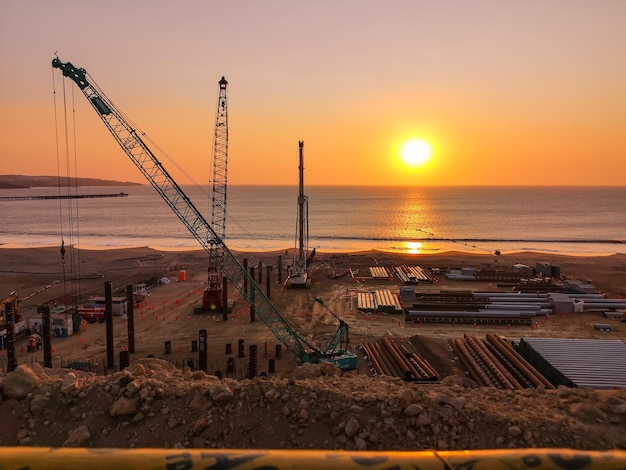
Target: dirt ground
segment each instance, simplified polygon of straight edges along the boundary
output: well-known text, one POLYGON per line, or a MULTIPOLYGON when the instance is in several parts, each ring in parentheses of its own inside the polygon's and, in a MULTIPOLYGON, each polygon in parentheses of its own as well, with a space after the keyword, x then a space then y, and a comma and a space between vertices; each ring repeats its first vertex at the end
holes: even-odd
MULTIPOLYGON (((59 250, 52 248, 33 249, 1 249, 0 281, 6 293, 16 290, 21 297, 20 312, 27 320, 38 317, 37 306, 56 301, 60 303, 74 292, 79 292, 83 299, 91 295, 104 296, 104 282, 111 281, 114 296, 123 296, 126 284, 152 283, 150 296, 134 309, 135 351, 130 360, 150 355, 181 365, 192 359, 197 365, 197 354, 193 349, 200 329, 207 329, 209 365, 211 371, 226 371, 228 357, 235 357, 235 370, 244 375, 251 344, 258 347, 258 372, 268 371, 270 359, 274 359, 276 370, 283 373, 295 368, 297 361, 287 353, 277 360, 275 356, 277 340, 259 316, 251 323, 249 309, 238 293, 230 285, 228 295, 235 303, 227 321, 223 321, 221 312, 194 314, 194 308, 200 305, 206 280, 206 255, 201 251, 158 251, 147 248, 110 250, 68 250, 62 267, 59 250), (171 342, 171 354, 165 354, 165 341, 171 342), (239 341, 243 341, 244 357, 239 358, 239 341), (235 354, 225 354, 228 343, 235 354), (170 280, 169 284, 157 283, 164 277, 170 280), (69 280, 74 272, 80 280, 69 280)), ((318 254, 310 265, 312 281, 311 289, 286 289, 279 281, 277 266, 280 254, 283 264, 289 263, 292 255, 284 253, 236 253, 241 262, 246 259, 249 266, 263 266, 260 284, 265 292, 267 265, 273 265, 270 281, 270 298, 287 322, 308 341, 323 349, 338 327, 338 321, 314 299, 319 297, 329 309, 349 324, 351 348, 359 354, 358 345, 363 342, 372 342, 386 336, 409 343, 444 377, 457 371, 446 341, 469 333, 483 337, 488 333, 497 332, 512 339, 541 336, 548 337, 626 339, 626 323, 612 320, 612 332, 594 330, 594 323, 607 321, 598 313, 544 318, 531 327, 526 325, 496 328, 492 325, 428 324, 417 325, 407 324, 402 315, 366 315, 356 310, 356 294, 383 288, 397 292, 402 283, 396 276, 393 280, 355 280, 348 275, 334 280, 328 274, 334 269, 337 273, 349 268, 365 273, 369 266, 417 265, 426 268, 447 269, 474 266, 508 269, 517 262, 533 267, 539 260, 560 267, 562 275, 572 279, 591 279, 597 290, 614 297, 626 295, 626 255, 599 257, 568 257, 529 253, 496 256, 458 253, 445 253, 434 255, 402 255, 372 251, 362 253, 318 254)), ((66 338, 53 338, 53 359, 63 362, 91 360, 102 363, 106 357, 106 329, 103 323, 88 323, 86 329, 66 338)), ((414 286, 417 292, 435 292, 441 290, 503 290, 490 283, 449 281, 441 274, 437 283, 414 286)), ((123 317, 114 317, 115 364, 119 364, 118 354, 128 346, 128 325, 123 317)), ((19 361, 42 361, 42 351, 28 353, 24 339, 17 347, 19 361)), ((368 373, 368 365, 360 359, 359 372, 368 373)), ((286 273, 283 269, 281 280, 285 281, 286 273)))
MULTIPOLYGON (((107 369, 106 324, 88 323, 85 330, 64 338, 53 337, 53 369, 43 369, 43 351, 28 352, 25 339, 17 343, 18 369, 6 375, 6 353, 0 355, 0 446, 117 448, 290 449, 395 450, 451 450, 533 448, 608 450, 626 449, 626 390, 526 389, 518 391, 470 386, 446 342, 469 333, 482 337, 495 331, 512 339, 531 336, 626 339, 626 324, 614 319, 610 333, 593 329, 601 314, 556 315, 526 326, 460 325, 406 324, 402 315, 366 315, 356 310, 356 294, 381 288, 398 291, 400 280, 332 279, 328 273, 353 268, 364 274, 369 266, 415 265, 445 269, 479 265, 506 268, 520 262, 534 267, 537 261, 549 262, 570 278, 592 279, 597 289, 613 297, 626 295, 626 255, 591 258, 549 256, 540 254, 486 256, 457 253, 403 256, 377 252, 346 254, 318 254, 311 266, 311 289, 284 289, 278 279, 278 255, 286 264, 291 257, 284 253, 238 253, 240 260, 247 259, 248 266, 273 265, 269 296, 282 316, 305 340, 323 349, 337 328, 338 320, 315 301, 316 297, 349 325, 351 348, 358 354, 358 369, 341 374, 335 367, 300 366, 288 350, 276 357, 277 339, 259 317, 251 323, 249 310, 238 294, 228 290, 235 303, 226 322, 220 313, 196 313, 207 277, 207 256, 201 251, 167 252, 146 248, 103 251, 83 250, 66 253, 65 276, 58 249, 6 249, 1 249, 0 283, 5 294, 15 290, 20 296, 20 313, 29 319, 38 320, 37 307, 58 302, 72 294, 104 296, 104 282, 111 282, 114 295, 121 295, 127 285, 169 279, 170 283, 152 285, 150 296, 134 309, 136 351, 130 355, 130 367, 120 371, 120 354, 128 345, 128 324, 123 317, 113 317, 114 365, 107 369), (412 384, 397 378, 374 376, 358 345, 386 337, 410 346, 440 374, 441 384, 412 384), (200 329, 208 330, 208 374, 185 365, 197 365, 198 353, 192 350, 200 329), (258 377, 245 379, 252 345, 258 347, 258 377), (98 375, 62 367, 74 361, 91 363, 98 375), (70 266, 80 266, 80 282, 68 282, 70 266), (171 342, 171 354, 165 354, 165 341, 171 342), (232 372, 228 372, 228 358, 235 364, 232 372), (239 357, 239 342, 243 340, 243 357, 239 357)), ((475 282, 450 282, 443 275, 435 284, 415 286, 417 291, 462 290, 494 290, 497 286, 475 282)), ((259 284, 265 289, 265 276, 259 284)))

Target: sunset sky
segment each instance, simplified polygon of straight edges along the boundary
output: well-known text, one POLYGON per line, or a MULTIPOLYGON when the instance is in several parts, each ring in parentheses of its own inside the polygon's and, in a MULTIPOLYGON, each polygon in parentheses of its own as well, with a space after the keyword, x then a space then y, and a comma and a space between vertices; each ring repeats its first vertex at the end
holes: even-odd
MULTIPOLYGON (((86 69, 105 94, 199 184, 208 182, 219 78, 228 79, 229 140, 229 184, 298 184, 298 140, 304 140, 306 185, 625 185, 626 177, 626 0, 540 0, 411 1, 328 0, 212 1, 112 0, 104 2, 4 0, 0 2, 0 59, 4 68, 0 78, 0 174, 57 175, 59 163, 65 175, 66 157, 63 117, 63 86, 58 69, 50 67, 55 51, 61 60, 86 69), (400 147, 409 139, 423 139, 433 148, 429 162, 415 168, 401 162, 400 147), (56 92, 57 130, 55 126, 54 88, 56 92)), ((78 176, 145 182, 80 93, 74 87, 75 119, 69 118, 71 128, 76 127, 76 165, 78 176)), ((72 116, 72 81, 65 80, 68 113, 72 116)), ((168 160, 163 162, 180 184, 188 184, 168 160)))

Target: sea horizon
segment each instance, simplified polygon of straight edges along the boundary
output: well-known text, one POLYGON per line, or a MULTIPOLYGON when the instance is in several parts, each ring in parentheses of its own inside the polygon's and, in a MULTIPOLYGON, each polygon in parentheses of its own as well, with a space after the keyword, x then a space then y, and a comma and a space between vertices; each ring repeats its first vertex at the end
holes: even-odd
MULTIPOLYGON (((357 186, 307 185, 304 192, 307 197, 309 230, 308 250, 345 253, 375 250, 392 253, 423 254, 454 251, 485 254, 527 252, 581 256, 601 256, 626 252, 626 186, 389 186, 357 186)), ((151 186, 78 187, 72 194, 128 193, 128 197, 71 200, 1 201, 7 218, 0 230, 0 247, 35 247, 69 245, 90 249, 111 249, 127 247, 151 247, 162 251, 203 249, 151 186)), ((231 185, 228 192, 226 246, 233 251, 281 251, 295 247, 298 186, 292 185, 231 185)), ((210 224, 208 190, 197 186, 182 186, 183 191, 210 224)), ((17 191, 21 195, 50 194, 59 188, 30 188, 17 191)), ((16 190, 0 190, 0 196, 17 195, 16 190)))

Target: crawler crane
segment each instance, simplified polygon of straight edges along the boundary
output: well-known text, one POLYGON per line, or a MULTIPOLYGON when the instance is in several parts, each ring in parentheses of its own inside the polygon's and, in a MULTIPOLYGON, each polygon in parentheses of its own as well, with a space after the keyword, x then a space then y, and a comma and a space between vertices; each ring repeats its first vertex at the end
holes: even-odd
MULTIPOLYGON (((297 356, 299 361, 308 363, 331 362, 344 369, 356 367, 356 355, 348 351, 321 351, 312 345, 297 333, 286 321, 255 281, 228 248, 220 237, 196 208, 145 143, 137 132, 96 85, 84 69, 76 67, 69 62, 63 63, 57 57, 52 60, 52 67, 60 69, 64 75, 74 81, 126 154, 209 255, 210 263, 216 263, 223 273, 249 304, 254 306, 256 313, 270 329, 279 341, 297 356), (248 284, 248 289, 244 289, 244 282, 248 284), (216 254, 222 252, 223 257, 216 254)), ((338 335, 343 336, 345 331, 340 328, 338 335)))

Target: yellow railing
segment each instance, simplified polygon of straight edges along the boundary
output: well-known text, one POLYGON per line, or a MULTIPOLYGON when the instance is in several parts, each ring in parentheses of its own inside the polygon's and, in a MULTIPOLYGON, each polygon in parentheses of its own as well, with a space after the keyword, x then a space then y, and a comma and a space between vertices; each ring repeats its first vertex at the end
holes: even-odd
POLYGON ((455 469, 578 469, 626 469, 626 451, 582 451, 567 449, 510 449, 463 451, 370 452, 319 450, 237 450, 185 449, 112 449, 8 447, 0 447, 0 470, 28 469, 32 470, 83 469, 162 469, 166 470, 219 469, 245 470, 262 469, 268 470, 359 469, 363 470, 404 469, 444 470, 455 469))

